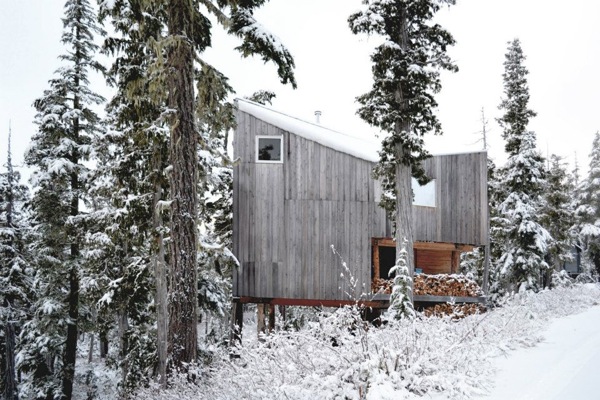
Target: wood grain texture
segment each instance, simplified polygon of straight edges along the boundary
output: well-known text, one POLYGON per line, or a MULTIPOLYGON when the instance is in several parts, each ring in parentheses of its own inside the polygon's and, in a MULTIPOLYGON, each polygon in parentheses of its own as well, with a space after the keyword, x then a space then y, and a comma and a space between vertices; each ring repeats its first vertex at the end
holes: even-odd
MULTIPOLYGON (((240 158, 234 168, 233 203, 234 215, 233 250, 243 267, 234 273, 234 296, 264 298, 348 300, 370 290, 372 261, 371 238, 390 236, 389 219, 378 205, 381 195, 381 186, 372 176, 373 163, 340 152, 263 122, 248 114, 237 111, 238 126, 234 135, 234 158, 240 158), (283 136, 284 164, 255 163, 255 143, 257 135, 283 136), (356 285, 350 285, 350 275, 355 279, 356 285), (340 255, 333 254, 332 245, 340 255), (346 263, 349 273, 341 266, 346 263)), ((447 255, 422 255, 432 259, 432 271, 449 272, 452 265, 452 249, 456 250, 455 244, 479 245, 484 243, 487 221, 483 220, 483 206, 487 207, 486 170, 486 153, 435 156, 423 165, 430 177, 436 179, 436 207, 413 207, 415 240, 425 242, 447 242, 447 255)))

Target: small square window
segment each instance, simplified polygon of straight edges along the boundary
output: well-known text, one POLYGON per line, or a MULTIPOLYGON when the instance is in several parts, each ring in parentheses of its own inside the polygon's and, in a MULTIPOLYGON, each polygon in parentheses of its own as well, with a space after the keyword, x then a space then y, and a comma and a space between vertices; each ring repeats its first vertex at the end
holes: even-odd
POLYGON ((282 137, 272 136, 257 136, 256 141, 256 161, 263 163, 283 163, 282 150, 282 137))

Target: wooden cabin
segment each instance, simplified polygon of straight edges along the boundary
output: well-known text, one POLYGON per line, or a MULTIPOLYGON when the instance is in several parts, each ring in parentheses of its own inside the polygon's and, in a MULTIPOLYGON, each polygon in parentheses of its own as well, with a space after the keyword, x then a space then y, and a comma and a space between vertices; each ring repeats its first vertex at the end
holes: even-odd
MULTIPOLYGON (((374 278, 385 277, 395 259, 395 244, 391 238, 391 224, 379 203, 382 193, 380 185, 372 176, 373 167, 378 160, 377 144, 328 129, 320 125, 298 119, 250 101, 239 99, 237 103, 237 124, 233 144, 235 158, 233 200, 233 250, 241 265, 234 273, 233 294, 236 303, 337 306, 359 300, 371 305, 386 306, 390 296, 372 296, 371 283, 374 278)), ((425 171, 433 180, 423 188, 414 182, 415 201, 413 205, 416 269, 427 274, 457 272, 460 253, 487 244, 487 157, 485 152, 460 154, 436 155, 424 162, 425 171)))

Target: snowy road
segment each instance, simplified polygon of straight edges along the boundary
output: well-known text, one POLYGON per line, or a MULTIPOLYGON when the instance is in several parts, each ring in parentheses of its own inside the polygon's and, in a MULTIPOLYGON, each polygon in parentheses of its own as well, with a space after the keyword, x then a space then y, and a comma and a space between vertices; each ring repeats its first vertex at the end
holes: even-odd
POLYGON ((543 335, 545 339, 535 347, 518 350, 504 358, 499 358, 495 364, 498 369, 495 381, 497 385, 488 396, 480 398, 483 400, 583 400, 600 399, 600 306, 595 306, 582 313, 554 320, 543 335))

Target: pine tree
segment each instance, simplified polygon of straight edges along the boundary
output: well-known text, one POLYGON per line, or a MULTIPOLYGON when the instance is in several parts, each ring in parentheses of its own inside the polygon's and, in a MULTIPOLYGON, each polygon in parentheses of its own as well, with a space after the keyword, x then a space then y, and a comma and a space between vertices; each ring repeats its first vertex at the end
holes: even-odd
POLYGON ((415 318, 415 312, 412 300, 412 296, 406 294, 412 292, 412 279, 409 273, 407 263, 408 255, 406 251, 406 241, 405 241, 394 266, 390 270, 390 275, 393 279, 392 292, 390 296, 390 305, 388 309, 389 316, 394 319, 411 318, 415 318))
MULTIPOLYGON (((199 182, 199 223, 203 226, 200 242, 203 251, 199 255, 199 261, 202 266, 199 270, 199 304, 201 308, 221 316, 226 314, 231 291, 231 270, 237 265, 237 261, 231 252, 232 245, 233 203, 233 164, 227 154, 227 134, 235 127, 235 119, 232 105, 226 100, 233 91, 225 77, 213 70, 205 68, 198 75, 198 87, 211 88, 212 95, 204 97, 204 101, 199 99, 197 107, 198 124, 202 146, 199 152, 199 162, 202 170, 206 172, 206 177, 199 182), (210 84, 215 81, 219 81, 218 85, 210 84)), ((269 93, 263 95, 269 98, 269 93)))
MULTIPOLYGON (((171 0, 162 2, 134 1, 124 3, 118 2, 112 5, 121 10, 138 10, 145 15, 157 16, 154 20, 166 34, 142 38, 145 47, 154 53, 153 61, 146 70, 150 78, 147 92, 139 96, 138 100, 167 106, 168 112, 164 114, 170 128, 169 173, 169 198, 167 202, 170 211, 169 286, 169 323, 167 343, 171 366, 176 369, 181 368, 196 360, 197 332, 197 236, 198 214, 202 212, 203 205, 198 203, 197 185, 208 179, 210 172, 205 169, 205 163, 198 163, 198 149, 207 150, 200 134, 202 124, 208 124, 215 132, 224 128, 228 125, 227 109, 232 110, 232 105, 221 100, 221 94, 228 91, 225 77, 199 57, 211 43, 211 23, 201 9, 214 15, 219 23, 226 27, 229 33, 242 39, 242 43, 237 49, 246 57, 255 54, 261 55, 264 61, 273 61, 278 67, 278 73, 283 83, 291 83, 295 88, 295 82, 292 70, 294 65, 292 57, 273 35, 265 31, 253 16, 254 9, 263 4, 262 0, 244 2, 199 0, 171 0), (214 110, 225 111, 214 114, 214 110), (195 69, 195 61, 200 68, 195 69)), ((134 19, 129 26, 142 27, 134 19)))
POLYGON ((68 0, 65 4, 64 29, 61 41, 67 48, 67 52, 59 58, 65 63, 56 73, 56 77, 49 81, 50 87, 34 104, 37 111, 36 122, 39 128, 26 155, 26 163, 35 169, 32 180, 35 191, 31 202, 33 243, 30 251, 35 255, 36 290, 39 294, 32 320, 26 324, 23 335, 25 344, 21 352, 21 367, 27 374, 27 388, 38 398, 70 399, 72 395, 80 317, 80 288, 82 235, 80 203, 84 199, 89 171, 85 163, 89 157, 91 136, 97 128, 98 117, 90 107, 104 100, 89 89, 89 71, 102 71, 102 67, 93 58, 98 47, 93 43, 93 34, 103 34, 96 24, 94 11, 87 0, 68 0))
MULTIPOLYGON (((424 147, 423 135, 430 132, 441 134, 441 125, 433 111, 437 104, 433 95, 441 89, 440 70, 456 71, 457 69, 446 52, 447 47, 454 44, 454 38, 439 25, 430 21, 444 4, 455 4, 454 0, 375 0, 369 2, 366 9, 350 16, 348 22, 353 33, 379 34, 386 40, 377 48, 372 56, 374 81, 372 90, 357 98, 361 106, 357 113, 364 120, 388 134, 383 140, 380 160, 375 170, 376 176, 381 179, 385 190, 392 194, 395 203, 387 205, 388 210, 393 210, 395 222, 396 250, 400 255, 403 239, 407 240, 406 246, 408 271, 411 277, 414 271, 411 176, 417 178, 421 185, 428 181, 420 162, 430 156, 424 147)), ((406 293, 412 300, 412 293, 406 293)))
POLYGON ((573 209, 572 198, 574 187, 562 161, 561 157, 552 154, 551 159, 550 167, 546 175, 546 186, 544 192, 544 201, 541 209, 540 222, 551 235, 552 239, 548 244, 547 255, 547 261, 550 267, 547 279, 547 285, 551 285, 551 274, 553 271, 559 273, 563 268, 564 263, 572 259, 572 250, 576 241, 576 236, 573 229, 575 224, 575 210, 573 209))
POLYGON ((579 233, 581 241, 584 246, 584 253, 586 257, 593 265, 597 274, 600 274, 600 170, 600 132, 596 132, 594 138, 590 155, 590 160, 588 177, 582 183, 580 190, 581 201, 576 211, 579 222, 579 233))
POLYGON ((527 129, 529 119, 535 116, 535 112, 528 108, 529 92, 526 77, 528 72, 524 65, 525 58, 519 40, 510 41, 504 64, 504 98, 499 107, 505 113, 497 120, 503 129, 503 137, 506 141, 505 148, 509 158, 501 173, 501 186, 504 193, 502 202, 498 206, 498 213, 503 252, 499 260, 499 271, 503 286, 509 290, 538 290, 541 286, 543 273, 549 268, 544 259, 550 235, 540 224, 538 215, 544 182, 544 170, 543 159, 537 150, 535 133, 527 129))
POLYGON ((168 256, 164 239, 169 234, 165 220, 168 216, 169 184, 168 174, 169 132, 166 116, 166 100, 147 95, 156 91, 165 92, 159 88, 159 80, 151 67, 157 63, 155 54, 147 43, 159 38, 166 22, 166 13, 162 4, 146 4, 142 1, 131 1, 124 3, 103 3, 100 8, 100 17, 111 22, 117 35, 106 39, 104 49, 115 59, 109 74, 117 90, 107 109, 106 131, 96 139, 97 154, 102 160, 97 176, 106 178, 93 188, 105 202, 95 215, 108 240, 99 246, 115 256, 115 266, 110 276, 113 283, 103 289, 104 295, 102 310, 107 314, 117 316, 122 390, 131 392, 136 386, 145 384, 154 369, 165 383, 167 356, 167 294, 166 261, 168 256))
POLYGON ((9 135, 6 171, 0 175, 0 325, 4 328, 0 334, 0 375, 3 379, 0 383, 0 390, 3 399, 12 400, 18 398, 17 379, 15 360, 15 352, 19 345, 17 338, 22 324, 27 318, 30 305, 33 298, 31 277, 32 272, 24 252, 25 248, 24 238, 26 227, 26 220, 22 210, 24 204, 28 198, 28 190, 27 186, 20 184, 20 174, 13 168, 10 139, 11 133, 9 127, 9 135))

